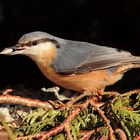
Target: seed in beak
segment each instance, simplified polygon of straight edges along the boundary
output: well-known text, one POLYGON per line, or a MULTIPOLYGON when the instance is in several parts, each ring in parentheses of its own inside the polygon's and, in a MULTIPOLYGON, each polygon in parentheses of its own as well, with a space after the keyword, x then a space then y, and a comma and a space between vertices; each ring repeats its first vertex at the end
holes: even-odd
POLYGON ((1 54, 2 54, 6 55, 7 53, 7 55, 12 53, 13 51, 13 49, 11 48, 6 48, 1 52, 0 53, 1 54))

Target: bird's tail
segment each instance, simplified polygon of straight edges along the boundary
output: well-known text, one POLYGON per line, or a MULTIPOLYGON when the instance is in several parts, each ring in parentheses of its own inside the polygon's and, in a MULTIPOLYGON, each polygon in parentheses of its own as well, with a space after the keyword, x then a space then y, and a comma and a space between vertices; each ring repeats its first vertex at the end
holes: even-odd
POLYGON ((139 68, 140 66, 140 57, 138 56, 134 56, 131 63, 133 64, 133 68, 139 68))
POLYGON ((120 66, 118 68, 116 71, 118 73, 125 73, 127 71, 132 69, 133 68, 140 68, 140 57, 138 56, 132 56, 131 59, 130 59, 126 61, 120 66))

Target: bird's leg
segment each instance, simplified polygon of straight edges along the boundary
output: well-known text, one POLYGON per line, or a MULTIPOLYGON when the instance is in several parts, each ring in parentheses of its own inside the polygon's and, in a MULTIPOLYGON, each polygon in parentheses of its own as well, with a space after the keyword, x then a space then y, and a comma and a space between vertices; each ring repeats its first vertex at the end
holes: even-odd
POLYGON ((44 86, 41 90, 45 92, 54 93, 54 94, 57 98, 57 99, 61 101, 65 100, 69 100, 70 99, 64 96, 65 95, 60 95, 59 92, 60 88, 58 87, 47 88, 47 90, 44 86))
POLYGON ((67 103, 68 106, 71 106, 79 100, 86 96, 91 95, 91 93, 86 91, 84 91, 84 92, 79 95, 79 96, 73 98, 68 102, 67 103))
POLYGON ((117 92, 114 92, 110 91, 106 92, 103 90, 99 90, 97 91, 91 92, 85 91, 81 94, 79 96, 72 98, 68 103, 67 101, 67 105, 72 105, 79 100, 86 96, 92 95, 97 96, 100 100, 102 97, 102 95, 117 96, 121 95, 117 92))
POLYGON ((95 93, 97 93, 97 95, 102 95, 100 96, 105 95, 113 96, 117 96, 121 95, 117 92, 111 91, 103 91, 106 89, 104 88, 101 89, 96 91, 95 93))

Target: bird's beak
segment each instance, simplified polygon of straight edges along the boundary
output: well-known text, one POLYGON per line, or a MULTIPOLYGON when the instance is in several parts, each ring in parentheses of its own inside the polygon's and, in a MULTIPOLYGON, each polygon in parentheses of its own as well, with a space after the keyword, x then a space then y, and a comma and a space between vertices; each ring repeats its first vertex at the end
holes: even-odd
POLYGON ((0 53, 0 54, 7 55, 11 55, 22 54, 22 51, 26 48, 22 47, 12 46, 13 47, 6 48, 1 52, 0 53))

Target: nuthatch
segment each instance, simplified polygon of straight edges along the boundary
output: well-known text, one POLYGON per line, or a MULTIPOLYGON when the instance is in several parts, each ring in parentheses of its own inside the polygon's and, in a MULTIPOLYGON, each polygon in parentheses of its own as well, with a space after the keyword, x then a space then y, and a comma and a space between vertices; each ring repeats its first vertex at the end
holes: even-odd
POLYGON ((122 50, 105 46, 101 46, 89 43, 69 40, 59 38, 44 32, 36 31, 37 32, 32 32, 24 35, 20 38, 17 44, 13 47, 4 49, 0 54, 9 55, 15 55, 19 54, 21 55, 25 55, 31 58, 37 65, 43 74, 49 79, 55 83, 67 89, 74 90, 82 93, 85 92, 92 94, 99 93, 105 89, 105 87, 113 84, 122 78, 123 74, 127 71, 131 69, 140 67, 140 57, 131 55, 129 52, 122 50))

